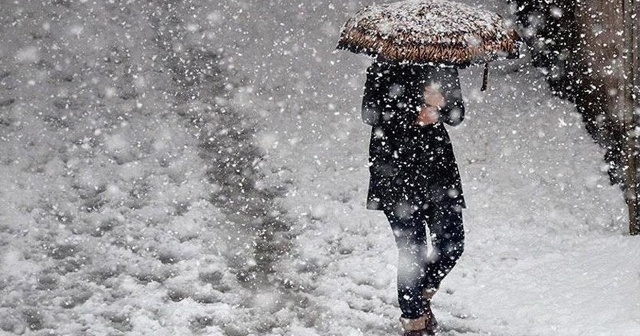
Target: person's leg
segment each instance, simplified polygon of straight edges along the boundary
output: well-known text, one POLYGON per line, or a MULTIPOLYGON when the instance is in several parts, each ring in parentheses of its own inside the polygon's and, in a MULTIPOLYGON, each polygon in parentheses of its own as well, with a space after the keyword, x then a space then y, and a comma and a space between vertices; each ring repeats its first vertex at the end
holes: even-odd
POLYGON ((428 259, 424 269, 426 273, 423 285, 423 307, 426 318, 426 325, 425 332, 429 335, 435 335, 438 328, 438 323, 431 308, 431 299, 436 293, 442 280, 452 269, 463 252, 464 242, 464 233, 462 221, 462 213, 454 207, 444 208, 431 204, 425 210, 425 216, 430 233, 434 250, 428 259))
POLYGON ((439 287, 441 282, 449 273, 456 264, 463 252, 464 248, 464 232, 461 209, 456 206, 444 206, 432 205, 427 212, 427 224, 429 228, 434 252, 425 266, 425 270, 426 274, 424 284, 424 291, 425 299, 430 299, 439 287))
POLYGON ((392 211, 385 210, 385 214, 389 221, 396 243, 398 250, 397 281, 398 299, 403 319, 422 319, 424 314, 422 303, 422 286, 425 280, 425 261, 427 256, 426 233, 425 222, 420 211, 409 214, 396 214, 392 211))

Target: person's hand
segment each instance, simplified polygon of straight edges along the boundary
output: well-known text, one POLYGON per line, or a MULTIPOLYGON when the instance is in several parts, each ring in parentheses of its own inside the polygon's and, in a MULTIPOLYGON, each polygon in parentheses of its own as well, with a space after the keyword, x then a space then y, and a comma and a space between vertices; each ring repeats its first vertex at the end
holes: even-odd
POLYGON ((438 87, 433 85, 425 86, 424 95, 424 101, 425 105, 429 106, 433 106, 439 109, 445 106, 445 101, 444 97, 438 87))
POLYGON ((439 114, 438 110, 445 105, 445 101, 443 96, 437 88, 433 86, 426 86, 424 93, 424 103, 421 107, 420 112, 415 122, 417 124, 421 126, 429 125, 437 123, 439 119, 439 114))
POLYGON ((439 120, 439 113, 436 107, 423 105, 419 114, 416 120, 415 119, 415 123, 421 126, 429 125, 437 123, 439 120))

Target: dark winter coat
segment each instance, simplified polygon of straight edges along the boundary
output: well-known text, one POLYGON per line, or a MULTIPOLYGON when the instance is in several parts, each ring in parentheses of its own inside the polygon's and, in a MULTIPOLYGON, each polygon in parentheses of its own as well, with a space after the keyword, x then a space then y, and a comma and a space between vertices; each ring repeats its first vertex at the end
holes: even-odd
POLYGON ((375 62, 368 68, 362 107, 362 117, 364 122, 372 126, 370 145, 370 181, 366 208, 374 210, 407 210, 415 206, 425 206, 432 202, 444 206, 465 206, 459 172, 449 136, 442 122, 455 126, 464 119, 464 106, 461 95, 457 69, 418 65, 375 62), (440 121, 432 125, 421 126, 414 124, 424 102, 424 87, 432 83, 437 84, 444 96, 446 105, 440 110, 440 121))

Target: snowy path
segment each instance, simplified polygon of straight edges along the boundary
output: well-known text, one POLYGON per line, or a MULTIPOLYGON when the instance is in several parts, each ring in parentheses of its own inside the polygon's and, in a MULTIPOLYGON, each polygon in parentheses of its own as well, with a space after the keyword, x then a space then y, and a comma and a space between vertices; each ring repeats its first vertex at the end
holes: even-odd
MULTIPOLYGON (((194 0, 155 8, 154 3, 84 2, 16 3, 0 10, 0 17, 9 18, 0 28, 8 47, 0 48, 0 187, 0 330, 17 334, 246 335, 396 335, 399 312, 395 297, 395 247, 384 215, 364 209, 368 176, 366 164, 369 130, 358 117, 367 58, 333 50, 341 23, 366 2, 353 0, 338 3, 304 0, 255 0, 211 2, 194 0), (277 270, 266 287, 251 288, 250 274, 242 273, 254 262, 255 225, 267 217, 249 214, 211 199, 223 179, 210 171, 231 154, 250 146, 234 138, 227 122, 200 118, 216 118, 228 104, 264 127, 256 142, 267 152, 264 185, 282 184, 288 190, 281 204, 287 211, 295 237, 291 253, 278 253, 277 270), (216 88, 192 86, 189 76, 213 61, 209 54, 178 60, 169 56, 201 45, 202 51, 225 52, 224 63, 244 77, 242 86, 225 85, 238 96, 217 106, 216 88), (167 19, 175 15, 186 24, 168 45, 158 46, 153 17, 167 19), (210 129, 232 142, 209 148, 211 157, 199 155, 203 145, 194 134, 210 129), (191 66, 177 72, 176 63, 191 66)), ((491 71, 489 92, 480 94, 481 68, 462 70, 463 92, 469 115, 462 125, 451 130, 469 209, 465 211, 466 252, 433 301, 446 336, 511 335, 637 335, 640 325, 640 244, 625 235, 625 211, 620 189, 608 185, 601 150, 590 140, 571 104, 552 97, 537 69, 510 64, 507 69, 491 71)), ((482 2, 491 9, 502 9, 500 0, 482 2)))
MULTIPOLYGON (((462 126, 451 131, 461 170, 469 208, 465 213, 467 245, 465 254, 433 303, 445 329, 451 335, 633 335, 640 325, 640 261, 634 258, 640 250, 636 240, 624 236, 625 210, 620 191, 608 184, 600 150, 587 135, 572 105, 551 96, 541 75, 529 66, 514 72, 493 70, 488 93, 479 93, 480 69, 463 70, 463 90, 469 114, 462 126)), ((364 69, 370 60, 346 53, 330 54, 341 19, 329 5, 304 5, 262 14, 276 19, 273 26, 292 33, 279 45, 250 46, 238 63, 275 103, 270 112, 263 144, 271 148, 270 160, 286 166, 276 177, 291 181, 286 205, 299 222, 298 256, 285 262, 301 289, 308 297, 305 312, 299 313, 299 335, 384 335, 396 330, 397 309, 394 302, 395 250, 384 216, 364 210, 368 173, 365 165, 368 130, 357 118, 364 69), (259 50, 268 54, 281 53, 274 62, 266 61, 267 68, 254 67, 261 62, 259 50), (328 22, 310 20, 325 15, 328 22), (298 15, 306 10, 314 15, 298 15)), ((349 2, 336 11, 348 13, 360 5, 349 2)), ((264 41, 273 31, 259 29, 257 41, 264 41)), ((248 6, 244 15, 257 15, 257 8, 248 6)))

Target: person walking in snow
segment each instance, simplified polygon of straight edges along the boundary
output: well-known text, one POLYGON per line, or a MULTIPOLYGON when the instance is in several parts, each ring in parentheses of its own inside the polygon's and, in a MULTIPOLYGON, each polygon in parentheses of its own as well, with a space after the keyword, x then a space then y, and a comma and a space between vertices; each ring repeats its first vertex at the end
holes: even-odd
POLYGON ((362 117, 364 122, 372 126, 370 142, 370 180, 367 201, 367 209, 384 211, 393 232, 398 251, 397 291, 399 304, 402 313, 400 319, 405 336, 434 335, 437 329, 437 323, 430 304, 443 279, 452 269, 463 252, 464 234, 462 219, 462 210, 465 206, 460 177, 451 142, 443 123, 455 126, 461 123, 464 117, 464 109, 457 69, 452 67, 441 67, 408 63, 385 62, 379 59, 368 68, 362 105, 362 117), (434 251, 428 255, 426 228, 428 228, 434 251))

